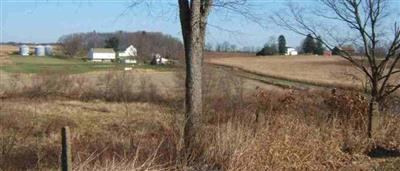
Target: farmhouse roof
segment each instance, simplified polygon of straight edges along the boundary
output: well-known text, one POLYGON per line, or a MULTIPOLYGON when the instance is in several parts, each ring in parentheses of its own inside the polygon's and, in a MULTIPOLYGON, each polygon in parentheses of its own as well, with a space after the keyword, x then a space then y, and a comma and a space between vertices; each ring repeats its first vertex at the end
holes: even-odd
POLYGON ((136 49, 136 47, 131 44, 127 44, 129 45, 120 46, 119 50, 121 51, 125 51, 127 49, 131 46, 136 49))
POLYGON ((98 53, 115 53, 113 49, 111 48, 93 48, 93 52, 98 53))

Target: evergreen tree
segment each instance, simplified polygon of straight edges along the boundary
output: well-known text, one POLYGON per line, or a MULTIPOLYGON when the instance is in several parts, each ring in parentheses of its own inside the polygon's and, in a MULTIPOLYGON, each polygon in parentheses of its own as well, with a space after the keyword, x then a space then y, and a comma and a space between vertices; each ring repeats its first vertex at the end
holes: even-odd
POLYGON ((265 45, 259 52, 258 51, 256 55, 259 56, 271 56, 277 54, 277 48, 276 44, 265 44, 265 45))
POLYGON ((116 37, 112 37, 106 40, 105 41, 105 48, 114 48, 112 49, 116 52, 118 52, 119 48, 118 50, 119 46, 119 39, 116 37))
POLYGON ((302 47, 303 53, 309 53, 307 54, 314 53, 315 49, 316 49, 316 45, 314 39, 311 34, 308 34, 304 41, 303 42, 302 47))
POLYGON ((114 51, 116 55, 117 60, 119 60, 119 52, 118 54, 119 48, 119 40, 118 38, 114 36, 115 37, 108 38, 110 39, 105 40, 105 48, 113 48, 114 51))
POLYGON ((325 47, 324 49, 321 37, 317 37, 316 40, 316 47, 314 51, 314 54, 321 55, 323 55, 325 50, 325 47))
POLYGON ((286 54, 287 49, 286 48, 286 40, 284 36, 282 35, 280 35, 278 39, 278 43, 279 41, 278 46, 279 46, 278 49, 280 55, 282 55, 286 54))

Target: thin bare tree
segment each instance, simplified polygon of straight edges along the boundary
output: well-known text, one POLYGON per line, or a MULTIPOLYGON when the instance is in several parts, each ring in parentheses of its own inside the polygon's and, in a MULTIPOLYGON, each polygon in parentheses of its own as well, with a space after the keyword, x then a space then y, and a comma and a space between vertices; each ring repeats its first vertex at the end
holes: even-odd
POLYGON ((368 138, 372 137, 372 122, 374 114, 378 112, 379 104, 383 102, 386 98, 400 88, 400 82, 399 80, 400 70, 398 66, 400 58, 400 29, 394 17, 391 17, 388 10, 391 2, 388 0, 318 0, 319 4, 313 4, 319 8, 314 8, 311 12, 304 8, 295 7, 294 5, 289 5, 289 15, 279 13, 272 17, 277 24, 287 29, 303 35, 311 34, 315 37, 329 37, 322 40, 322 43, 331 50, 345 40, 349 40, 354 44, 358 44, 362 47, 363 52, 357 56, 348 52, 343 50, 339 50, 339 55, 351 63, 365 75, 369 84, 368 89, 369 101, 367 131, 368 138), (335 36, 330 33, 332 29, 341 30, 341 36, 335 36), (382 57, 382 44, 388 44, 386 51, 382 57), (392 27, 391 36, 388 35, 388 24, 392 27))

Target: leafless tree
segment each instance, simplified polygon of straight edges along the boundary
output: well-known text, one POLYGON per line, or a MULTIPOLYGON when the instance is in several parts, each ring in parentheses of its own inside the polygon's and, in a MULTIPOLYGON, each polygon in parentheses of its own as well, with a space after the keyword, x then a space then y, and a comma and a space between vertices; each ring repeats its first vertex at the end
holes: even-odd
POLYGON ((314 8, 311 12, 304 8, 300 8, 293 5, 289 5, 290 15, 281 14, 277 14, 272 18, 278 25, 302 35, 311 34, 315 37, 329 37, 323 40, 323 44, 331 50, 345 40, 354 44, 358 44, 362 47, 363 52, 360 56, 356 56, 345 51, 340 51, 339 55, 348 61, 365 74, 369 83, 369 87, 368 91, 369 97, 368 121, 367 130, 368 137, 372 137, 372 122, 374 114, 378 112, 379 104, 388 96, 400 88, 399 76, 400 72, 398 65, 400 58, 400 28, 388 11, 390 4, 390 0, 319 0, 318 9, 314 8), (386 43, 390 45, 385 50, 384 55, 382 55, 382 45, 386 43), (340 30, 341 34, 332 35, 331 30, 340 30), (390 37, 388 34, 388 26, 394 27, 390 37))
POLYGON ((83 40, 81 35, 77 34, 72 34, 74 35, 65 36, 61 37, 59 41, 59 42, 61 45, 62 50, 64 54, 70 57, 74 57, 78 55, 82 52, 83 48, 83 40))

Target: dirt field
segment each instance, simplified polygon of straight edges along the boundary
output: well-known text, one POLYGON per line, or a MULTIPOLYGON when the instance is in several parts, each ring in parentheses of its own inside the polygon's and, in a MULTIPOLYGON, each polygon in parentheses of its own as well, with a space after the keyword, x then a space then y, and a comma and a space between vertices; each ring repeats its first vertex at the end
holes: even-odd
POLYGON ((221 58, 211 58, 207 60, 213 64, 236 67, 251 72, 265 75, 271 77, 283 79, 287 80, 291 80, 315 84, 331 86, 347 87, 361 87, 362 83, 362 73, 352 67, 344 60, 338 57, 305 56, 288 57, 276 56, 271 57, 243 57, 221 58))

